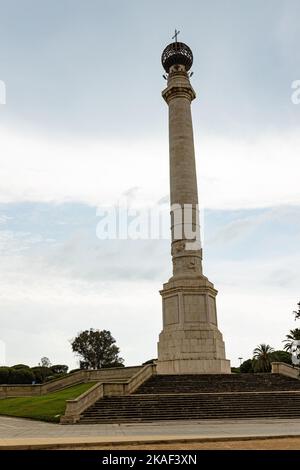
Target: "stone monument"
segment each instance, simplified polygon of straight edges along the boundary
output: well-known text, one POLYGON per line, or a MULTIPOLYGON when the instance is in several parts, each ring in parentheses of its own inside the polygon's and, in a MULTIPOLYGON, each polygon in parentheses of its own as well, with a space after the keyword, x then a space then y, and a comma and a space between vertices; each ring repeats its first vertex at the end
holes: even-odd
POLYGON ((167 88, 163 90, 162 95, 169 108, 169 141, 171 220, 171 248, 173 267, 173 275, 160 292, 163 304, 163 329, 159 336, 157 374, 173 374, 230 373, 230 363, 225 356, 225 346, 217 324, 216 299, 217 292, 213 284, 202 274, 202 251, 200 243, 200 234, 197 183, 191 110, 191 102, 197 97, 190 83, 190 69, 194 60, 191 49, 185 44, 177 41, 177 34, 175 30, 175 41, 165 48, 162 55, 162 64, 167 75, 167 88))

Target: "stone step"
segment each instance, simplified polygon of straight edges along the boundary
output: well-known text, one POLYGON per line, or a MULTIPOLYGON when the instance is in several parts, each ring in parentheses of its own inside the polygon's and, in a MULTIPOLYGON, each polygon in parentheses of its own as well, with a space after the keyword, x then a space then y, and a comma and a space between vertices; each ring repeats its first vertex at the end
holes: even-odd
POLYGON ((253 391, 276 390, 300 390, 300 381, 287 377, 282 376, 278 374, 219 374, 203 375, 157 375, 152 377, 141 386, 134 394, 152 393, 191 392, 203 391, 209 392, 230 391, 253 391))
POLYGON ((300 418, 300 381, 275 374, 237 374, 227 375, 207 375, 153 376, 148 380, 133 394, 129 395, 106 397, 98 401, 84 412, 80 420, 80 424, 89 423, 147 422, 159 420, 193 419, 264 418, 300 418))
POLYGON ((80 422, 82 423, 93 422, 115 422, 138 421, 172 420, 177 419, 211 419, 234 418, 256 418, 270 417, 285 418, 300 418, 300 393, 290 394, 279 394, 275 392, 274 394, 245 394, 242 399, 238 400, 242 396, 235 397, 232 395, 205 395, 201 394, 192 396, 192 401, 188 401, 189 396, 162 396, 150 397, 134 395, 128 396, 106 398, 97 402, 88 410, 84 414, 80 422))

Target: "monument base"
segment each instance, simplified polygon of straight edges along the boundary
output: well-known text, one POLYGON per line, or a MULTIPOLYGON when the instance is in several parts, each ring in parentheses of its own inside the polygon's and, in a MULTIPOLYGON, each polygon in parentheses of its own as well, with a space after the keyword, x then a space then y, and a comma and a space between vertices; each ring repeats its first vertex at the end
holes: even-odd
POLYGON ((217 292, 207 278, 201 275, 193 278, 185 279, 173 278, 165 284, 161 293, 163 301, 163 329, 159 336, 158 351, 157 374, 231 374, 230 361, 226 359, 223 337, 217 326, 216 297, 217 292))
POLYGON ((158 361, 156 370, 157 374, 199 374, 231 374, 230 361, 225 359, 183 359, 176 359, 178 360, 162 361, 158 361))

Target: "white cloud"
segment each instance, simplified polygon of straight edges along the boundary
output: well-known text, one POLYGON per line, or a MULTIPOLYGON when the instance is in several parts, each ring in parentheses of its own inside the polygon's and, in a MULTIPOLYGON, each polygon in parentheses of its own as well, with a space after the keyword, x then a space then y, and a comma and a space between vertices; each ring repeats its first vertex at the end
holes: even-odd
MULTIPOLYGON (((116 337, 128 364, 138 363, 156 355, 156 343, 161 325, 161 300, 158 292, 163 281, 167 281, 166 270, 171 269, 171 259, 167 267, 164 248, 145 250, 141 244, 139 250, 133 249, 125 253, 121 245, 115 249, 94 249, 88 238, 84 240, 67 239, 59 242, 47 243, 48 249, 33 247, 50 238, 44 226, 44 238, 37 233, 15 232, 6 227, 9 219, 1 217, 2 228, 0 246, 2 253, 0 272, 1 310, 1 339, 6 345, 8 363, 24 362, 33 363, 38 361, 41 355, 49 356, 53 362, 67 362, 71 365, 76 366, 68 341, 79 330, 91 327, 110 329, 116 337), (130 278, 128 274, 128 258, 136 276, 130 278), (118 273, 116 278, 105 276, 105 271, 111 274, 118 273)), ((76 140, 71 142, 31 136, 22 136, 16 132, 3 130, 0 145, 0 169, 2 176, 0 203, 29 201, 46 202, 79 201, 93 205, 115 203, 128 189, 130 198, 140 199, 140 204, 157 203, 168 191, 168 151, 166 142, 108 142, 76 140)), ((205 272, 220 291, 218 298, 219 321, 226 340, 228 355, 236 365, 238 356, 248 357, 258 342, 265 341, 279 348, 281 339, 293 325, 291 312, 297 299, 299 254, 290 255, 283 252, 268 261, 259 256, 253 261, 245 248, 243 262, 216 259, 206 265, 205 272)), ((300 194, 298 181, 300 137, 295 133, 276 135, 270 135, 251 142, 205 137, 197 142, 199 187, 201 204, 212 208, 241 208, 300 203, 300 194)), ((226 247, 226 243, 238 234, 251 233, 252 224, 256 226, 267 219, 263 215, 253 222, 251 218, 231 223, 208 241, 226 247)))
MULTIPOLYGON (((279 291, 278 288, 256 289, 257 285, 253 286, 246 286, 242 289, 240 285, 236 285, 232 287, 219 284, 215 286, 219 289, 217 301, 219 326, 224 336, 227 355, 234 367, 239 364, 238 357, 243 357, 245 360, 252 357, 253 350, 258 344, 265 343, 269 344, 276 349, 283 349, 283 345, 282 341, 290 329, 300 326, 294 322, 292 314, 293 309, 295 309, 295 300, 298 293, 296 289, 288 289, 279 291)), ((260 270, 260 264, 257 262, 256 269, 260 270)))
POLYGON ((77 280, 67 276, 62 270, 32 262, 24 257, 2 259, 0 275, 1 303, 1 340, 6 344, 6 363, 11 365, 20 362, 35 365, 42 355, 47 355, 54 363, 66 363, 73 367, 77 367, 77 362, 71 350, 69 340, 80 331, 91 327, 110 330, 116 339, 127 365, 135 365, 156 356, 156 344, 161 322, 160 297, 158 291, 161 286, 159 282, 144 281, 118 282, 77 280))
MULTIPOLYGON (((76 366, 76 361, 71 351, 69 340, 80 330, 92 327, 111 330, 117 341, 127 365, 136 364, 156 356, 156 344, 162 321, 161 299, 158 291, 167 277, 155 281, 138 279, 131 280, 121 279, 116 280, 88 279, 73 272, 71 263, 69 270, 41 259, 37 259, 21 254, 2 257, 0 272, 1 310, 1 339, 6 343, 7 361, 10 364, 21 362, 36 363, 42 355, 49 356, 53 362, 68 362, 72 368, 76 366)), ((295 326, 292 312, 298 299, 299 273, 299 255, 295 256, 283 256, 273 260, 216 261, 206 262, 205 273, 214 283, 219 292, 217 300, 219 325, 226 341, 227 353, 233 364, 237 364, 240 356, 246 358, 250 356, 254 347, 260 342, 267 342, 278 349, 282 347, 281 341, 289 330, 295 326)), ((82 265, 82 270, 88 270, 88 261, 82 265)), ((158 268, 161 260, 157 259, 158 268)))
POLYGON ((277 135, 266 135, 252 141, 246 141, 214 138, 205 138, 198 143, 198 168, 200 193, 206 207, 219 208, 250 208, 271 206, 285 204, 300 204, 300 190, 298 182, 298 176, 300 169, 300 161, 298 156, 300 151, 300 139, 299 132, 293 133, 284 133, 277 135))
MULTIPOLYGON (((74 139, 70 141, 49 138, 36 135, 23 135, 19 132, 2 129, 0 145, 0 167, 2 182, 0 190, 0 202, 21 201, 41 201, 46 202, 79 201, 94 205, 99 205, 116 203, 129 188, 135 188, 134 194, 141 204, 155 203, 168 193, 168 150, 166 141, 105 141, 74 139)), ((270 134, 256 140, 245 141, 222 138, 216 136, 200 137, 196 144, 200 199, 201 205, 212 208, 237 208, 260 207, 281 204, 300 204, 300 192, 298 180, 300 165, 299 155, 300 147, 300 137, 298 131, 277 135, 270 134)))
POLYGON ((89 254, 85 256, 88 245, 79 240, 79 250, 76 244, 72 248, 72 256, 66 260, 63 246, 57 246, 50 252, 46 249, 38 254, 30 247, 32 238, 30 234, 19 235, 6 231, 0 239, 0 245, 2 249, 0 269, 0 296, 1 316, 0 327, 1 333, 0 340, 6 345, 6 363, 10 365, 21 362, 36 365, 42 355, 48 356, 54 363, 66 363, 73 367, 77 367, 77 362, 71 350, 69 340, 83 329, 94 328, 111 330, 117 341, 127 365, 135 365, 156 356, 156 342, 161 325, 161 304, 159 292, 162 283, 158 281, 139 279, 139 263, 136 259, 135 278, 126 279, 126 270, 128 270, 128 260, 124 254, 124 274, 122 279, 106 279, 102 272, 109 264, 107 253, 101 253, 106 266, 101 266, 102 261, 89 254))

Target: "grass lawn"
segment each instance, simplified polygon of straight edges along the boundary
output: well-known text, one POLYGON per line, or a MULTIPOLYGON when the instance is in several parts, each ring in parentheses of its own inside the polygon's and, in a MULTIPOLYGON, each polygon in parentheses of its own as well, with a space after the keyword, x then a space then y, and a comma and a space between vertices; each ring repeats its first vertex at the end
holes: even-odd
POLYGON ((85 383, 66 388, 60 391, 53 392, 45 395, 33 397, 24 397, 0 399, 0 415, 15 416, 15 417, 30 418, 44 421, 59 422, 60 416, 64 414, 67 399, 73 399, 77 397, 93 386, 97 382, 88 382, 90 383, 85 383))

